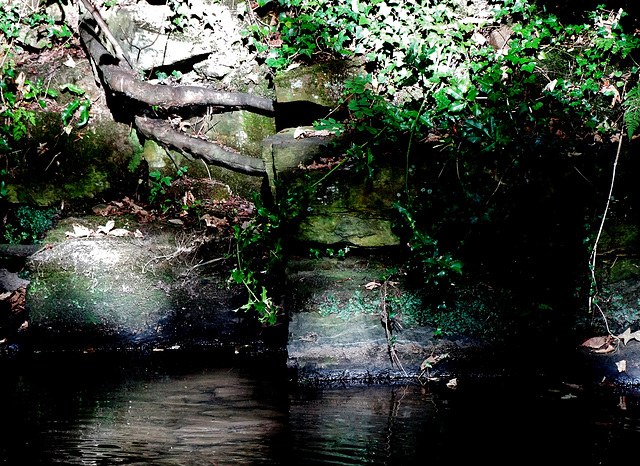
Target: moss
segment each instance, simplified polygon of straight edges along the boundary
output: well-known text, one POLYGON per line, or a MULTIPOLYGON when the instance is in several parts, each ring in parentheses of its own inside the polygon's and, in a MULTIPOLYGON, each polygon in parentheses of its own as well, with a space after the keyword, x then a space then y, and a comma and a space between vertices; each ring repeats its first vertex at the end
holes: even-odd
POLYGON ((127 167, 130 173, 134 173, 138 169, 144 158, 144 149, 139 140, 136 130, 132 129, 129 136, 129 141, 133 148, 133 155, 127 167))
POLYGON ((226 146, 230 147, 239 151, 245 155, 256 157, 262 157, 262 143, 263 139, 274 134, 276 130, 274 118, 242 110, 238 111, 228 112, 212 115, 211 120, 213 127, 208 136, 226 146))
POLYGON ((611 268, 609 272, 608 282, 613 283, 640 275, 640 261, 636 259, 622 259, 615 262, 611 268))
POLYGON ((289 71, 280 73, 275 79, 277 102, 284 102, 305 101, 332 108, 336 106, 342 97, 344 88, 344 81, 350 77, 354 77, 362 72, 362 68, 356 63, 341 60, 319 63, 306 67, 299 67, 289 71))
POLYGON ((138 180, 127 168, 132 160, 134 149, 129 140, 128 128, 124 125, 105 120, 100 120, 90 127, 74 130, 68 135, 61 131, 62 125, 59 114, 52 112, 36 113, 36 125, 30 129, 30 137, 22 141, 16 152, 20 158, 9 160, 11 177, 6 180, 9 191, 8 201, 35 204, 43 206, 52 205, 64 200, 90 199, 111 190, 126 191, 135 189, 138 180))

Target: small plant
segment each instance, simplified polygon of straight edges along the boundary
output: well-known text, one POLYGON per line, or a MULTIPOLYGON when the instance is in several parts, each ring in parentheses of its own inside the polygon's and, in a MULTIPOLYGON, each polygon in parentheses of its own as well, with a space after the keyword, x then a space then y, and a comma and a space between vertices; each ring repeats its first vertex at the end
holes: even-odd
MULTIPOLYGON (((85 126, 89 121, 90 113, 91 101, 87 99, 77 98, 68 104, 61 114, 64 126, 69 128, 69 123, 76 113, 79 115, 79 120, 76 126, 79 127, 85 126)), ((71 83, 68 83, 62 86, 62 91, 68 91, 74 95, 81 96, 85 94, 84 90, 71 83)))
POLYGON ((3 235, 6 241, 11 244, 37 243, 47 230, 51 229, 53 225, 53 219, 58 210, 54 208, 40 208, 29 206, 20 206, 16 211, 15 216, 18 226, 8 223, 5 226, 5 230, 3 235))
POLYGON ((165 188, 171 186, 172 177, 168 176, 162 176, 160 171, 157 170, 149 173, 149 177, 151 178, 151 187, 149 195, 149 202, 153 203, 157 200, 162 197, 166 194, 165 188))
MULTIPOLYGON (((274 304, 268 293, 267 289, 256 276, 256 272, 248 266, 256 263, 246 255, 247 250, 251 242, 255 241, 255 238, 250 238, 257 233, 248 229, 244 229, 236 225, 234 228, 234 234, 236 241, 236 252, 235 257, 237 266, 231 273, 230 279, 234 282, 244 286, 248 293, 248 301, 238 309, 246 311, 255 311, 259 317, 260 322, 274 324, 279 310, 274 304)), ((279 250, 273 252, 277 254, 279 250)))

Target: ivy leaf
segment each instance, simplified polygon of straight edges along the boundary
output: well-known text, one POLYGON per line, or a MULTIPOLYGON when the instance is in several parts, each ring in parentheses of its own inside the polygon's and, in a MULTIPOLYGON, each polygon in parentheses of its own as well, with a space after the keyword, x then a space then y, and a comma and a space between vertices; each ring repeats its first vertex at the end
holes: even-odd
POLYGON ((80 100, 76 99, 67 106, 61 113, 62 120, 64 125, 67 126, 74 113, 78 108, 80 105, 80 100))
POLYGON ((530 63, 522 65, 521 68, 522 70, 527 72, 532 73, 535 67, 535 63, 534 62, 530 62, 530 63))
POLYGON ((65 84, 61 86, 61 91, 63 91, 67 90, 75 94, 79 95, 83 95, 86 91, 81 88, 80 88, 74 84, 70 83, 65 84))
POLYGON ((87 124, 89 119, 89 111, 91 104, 90 100, 86 100, 79 106, 80 116, 80 122, 79 120, 77 127, 81 127, 87 124))

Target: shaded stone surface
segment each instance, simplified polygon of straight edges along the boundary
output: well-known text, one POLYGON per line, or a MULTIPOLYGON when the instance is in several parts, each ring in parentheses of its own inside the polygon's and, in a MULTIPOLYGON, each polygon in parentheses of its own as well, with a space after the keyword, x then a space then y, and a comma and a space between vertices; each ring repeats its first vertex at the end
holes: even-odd
MULTIPOLYGON (((302 221, 296 236, 300 241, 333 245, 338 243, 364 247, 397 246, 400 240, 392 230, 392 221, 394 213, 393 202, 403 188, 404 179, 402 175, 398 176, 390 166, 377 168, 371 179, 354 170, 344 169, 333 173, 330 178, 323 182, 322 178, 327 172, 328 168, 308 172, 317 183, 309 210, 302 221)), ((323 162, 323 157, 336 161, 343 152, 342 142, 341 138, 320 136, 304 137, 295 137, 303 128, 290 128, 263 140, 263 157, 271 185, 272 193, 277 193, 272 180, 280 180, 287 186, 295 185, 305 174, 304 168, 318 161, 323 162)))
POLYGON ((416 377, 422 373, 421 364, 430 356, 453 359, 470 347, 467 341, 437 339, 432 328, 415 324, 415 314, 420 312, 420 302, 402 299, 411 293, 396 282, 392 288, 384 288, 380 277, 386 269, 395 265, 391 255, 374 257, 349 257, 344 260, 329 259, 292 261, 288 271, 288 312, 290 318, 288 344, 288 364, 300 381, 315 380, 348 379, 359 380, 416 377), (385 322, 385 309, 392 310, 394 330, 387 334, 385 322), (388 309, 383 306, 382 299, 392 294, 402 306, 393 308, 387 301, 388 309))
MULTIPOLYGON (((208 261, 216 251, 202 246, 195 237, 169 227, 147 227, 133 224, 116 226, 140 232, 142 236, 111 237, 103 235, 62 239, 65 230, 72 230, 72 224, 81 224, 94 230, 106 220, 88 218, 82 219, 71 218, 63 221, 44 241, 50 245, 30 258, 27 265, 31 276, 31 285, 28 291, 27 303, 30 308, 30 333, 32 344, 40 348, 93 350, 119 348, 161 348, 175 346, 184 347, 202 345, 217 347, 260 346, 263 337, 262 326, 234 310, 246 302, 242 290, 226 287, 226 276, 215 272, 215 261, 211 267, 194 267, 199 259, 198 248, 208 249, 208 261)), ((277 326, 266 332, 278 333, 277 326)))

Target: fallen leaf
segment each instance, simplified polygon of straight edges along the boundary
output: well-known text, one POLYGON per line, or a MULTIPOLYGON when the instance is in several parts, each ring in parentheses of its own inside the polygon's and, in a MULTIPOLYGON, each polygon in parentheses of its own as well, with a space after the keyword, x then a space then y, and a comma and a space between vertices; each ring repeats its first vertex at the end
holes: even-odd
POLYGON ((602 93, 605 95, 609 96, 613 96, 613 99, 611 105, 614 106, 617 102, 621 102, 620 94, 616 87, 612 84, 608 83, 607 85, 602 87, 600 91, 602 93))
POLYGON ((229 224, 226 218, 219 218, 215 216, 212 216, 208 214, 204 214, 201 218, 205 223, 207 227, 218 228, 222 227, 223 226, 228 226, 229 224))
POLYGON ((594 350, 593 352, 599 354, 605 354, 611 352, 615 350, 615 346, 609 343, 608 345, 599 349, 594 350))
POLYGON ((421 371, 425 372, 424 371, 428 368, 431 368, 437 361, 437 359, 432 355, 425 359, 422 363, 420 367, 421 371))
POLYGON ((138 229, 134 232, 134 237, 138 238, 142 238, 143 237, 143 233, 138 229))
POLYGON ((485 37, 481 34, 479 32, 475 32, 471 37, 471 39, 475 44, 479 46, 483 46, 487 41, 485 37))
POLYGON ((110 237, 111 236, 118 237, 126 236, 130 234, 130 231, 120 228, 122 229, 116 229, 112 230, 108 233, 110 237))
POLYGON ((630 328, 627 328, 623 333, 617 336, 617 338, 622 339, 625 345, 627 344, 629 340, 636 339, 634 340, 640 341, 640 330, 633 332, 630 331, 630 328))
POLYGON ((365 289, 369 290, 373 290, 381 286, 381 284, 375 281, 373 281, 364 285, 365 289))
POLYGON ((311 137, 327 137, 333 134, 330 130, 316 130, 305 128, 299 127, 294 130, 294 139, 306 138, 311 137))
POLYGON ((76 64, 72 57, 68 57, 68 58, 63 64, 68 67, 73 68, 77 67, 76 66, 76 64))
POLYGON ((630 327, 626 329, 622 334, 618 335, 618 338, 622 339, 624 344, 626 345, 631 338, 632 338, 631 335, 630 327))
POLYGON ((454 379, 449 380, 449 382, 447 382, 446 386, 451 389, 456 389, 457 387, 457 378, 452 378, 454 379))
POLYGON ((97 229, 97 233, 109 234, 109 232, 113 229, 115 224, 114 220, 110 220, 103 226, 99 226, 97 229))
POLYGON ((78 224, 73 224, 73 227, 74 231, 72 232, 65 232, 67 236, 76 237, 87 237, 93 234, 93 230, 78 224))
POLYGON ((626 370, 626 360, 622 360, 617 362, 616 361, 616 365, 618 372, 625 372, 626 370))
POLYGON ((602 336, 598 337, 593 337, 587 340, 580 345, 589 348, 596 349, 601 347, 608 343, 610 341, 610 337, 608 336, 605 337, 602 336))

